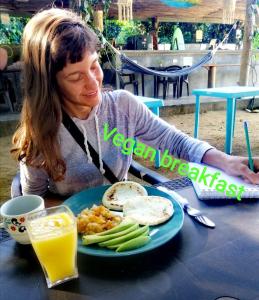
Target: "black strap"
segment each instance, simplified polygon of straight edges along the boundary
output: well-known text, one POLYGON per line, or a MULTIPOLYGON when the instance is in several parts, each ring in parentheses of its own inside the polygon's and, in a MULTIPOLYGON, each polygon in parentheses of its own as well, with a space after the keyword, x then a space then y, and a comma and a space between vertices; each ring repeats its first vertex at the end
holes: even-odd
MULTIPOLYGON (((84 140, 84 136, 73 121, 64 110, 63 112, 63 119, 62 121, 64 125, 74 139, 79 145, 85 153, 87 153, 85 147, 84 140)), ((119 181, 118 179, 102 159, 103 165, 103 167, 105 171, 104 175, 111 183, 115 183, 119 181)), ((99 156, 98 154, 88 141, 87 142, 90 154, 93 160, 93 162, 98 169, 100 169, 99 156)))

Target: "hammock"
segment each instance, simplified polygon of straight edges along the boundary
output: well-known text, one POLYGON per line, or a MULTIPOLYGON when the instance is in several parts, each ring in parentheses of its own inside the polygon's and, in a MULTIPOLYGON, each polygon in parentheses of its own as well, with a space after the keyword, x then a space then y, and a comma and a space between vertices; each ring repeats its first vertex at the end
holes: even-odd
POLYGON ((130 70, 135 72, 138 73, 150 75, 160 76, 165 77, 169 77, 169 78, 177 76, 183 76, 188 74, 201 67, 209 61, 211 60, 212 56, 212 52, 209 52, 199 61, 195 64, 191 66, 187 67, 185 67, 179 70, 167 71, 158 71, 139 65, 123 54, 120 54, 120 58, 123 65, 122 70, 130 70))
POLYGON ((194 71, 195 70, 200 68, 205 64, 210 61, 218 49, 224 42, 229 36, 232 30, 236 28, 237 24, 237 22, 235 22, 235 23, 232 27, 229 32, 224 38, 217 46, 215 49, 209 52, 196 63, 195 64, 191 66, 185 67, 179 70, 165 71, 159 71, 148 68, 138 64, 124 54, 121 53, 115 48, 102 36, 103 39, 106 45, 107 45, 119 56, 122 63, 122 68, 120 71, 116 70, 118 72, 125 70, 129 70, 134 72, 143 74, 152 75, 171 78, 177 76, 183 76, 188 74, 194 71))

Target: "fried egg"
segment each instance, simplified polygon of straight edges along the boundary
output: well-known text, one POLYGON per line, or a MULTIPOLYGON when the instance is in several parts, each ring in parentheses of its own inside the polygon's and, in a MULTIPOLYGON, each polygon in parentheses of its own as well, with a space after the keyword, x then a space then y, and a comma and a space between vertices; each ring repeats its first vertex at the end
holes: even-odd
POLYGON ((163 223, 173 216, 174 210, 173 205, 171 201, 165 198, 158 196, 136 196, 138 197, 131 198, 124 204, 123 209, 123 213, 125 217, 129 217, 136 222, 142 225, 157 225, 163 223))

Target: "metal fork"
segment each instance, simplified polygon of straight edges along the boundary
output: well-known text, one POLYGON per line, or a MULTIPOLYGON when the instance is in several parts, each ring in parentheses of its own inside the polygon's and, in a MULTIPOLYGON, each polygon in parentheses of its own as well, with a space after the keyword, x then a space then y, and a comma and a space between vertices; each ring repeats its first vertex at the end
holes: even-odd
POLYGON ((182 198, 182 203, 181 203, 183 208, 187 213, 189 215, 199 222, 211 228, 215 228, 215 223, 211 221, 211 220, 198 210, 190 206, 188 201, 186 198, 182 198))

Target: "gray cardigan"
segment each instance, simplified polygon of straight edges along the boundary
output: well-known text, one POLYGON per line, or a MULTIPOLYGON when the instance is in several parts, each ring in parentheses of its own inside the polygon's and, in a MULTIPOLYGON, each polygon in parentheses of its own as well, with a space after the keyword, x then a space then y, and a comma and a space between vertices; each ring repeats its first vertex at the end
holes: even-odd
MULTIPOLYGON (((100 145, 103 159, 117 177, 117 178, 122 179, 127 177, 127 173, 132 159, 132 155, 126 155, 121 152, 122 148, 114 146, 112 138, 105 142, 103 136, 105 123, 109 124, 109 130, 117 127, 119 133, 123 134, 125 138, 132 138, 137 137, 140 142, 159 150, 164 151, 168 149, 173 156, 194 162, 200 162, 205 152, 213 147, 209 144, 190 137, 175 128, 156 116, 132 94, 123 90, 103 93, 102 98, 98 106, 94 107, 87 119, 83 120, 73 118, 74 121, 98 153, 97 126, 99 129, 100 145)), ((89 157, 83 151, 63 125, 61 123, 58 133, 58 137, 63 158, 66 164, 67 169, 64 180, 55 183, 48 175, 44 169, 38 169, 28 166, 23 162, 20 163, 21 179, 22 190, 23 194, 31 194, 44 195, 48 190, 61 195, 69 195, 77 192, 85 188, 106 184, 108 183, 104 177, 94 164, 89 161, 89 157)))

